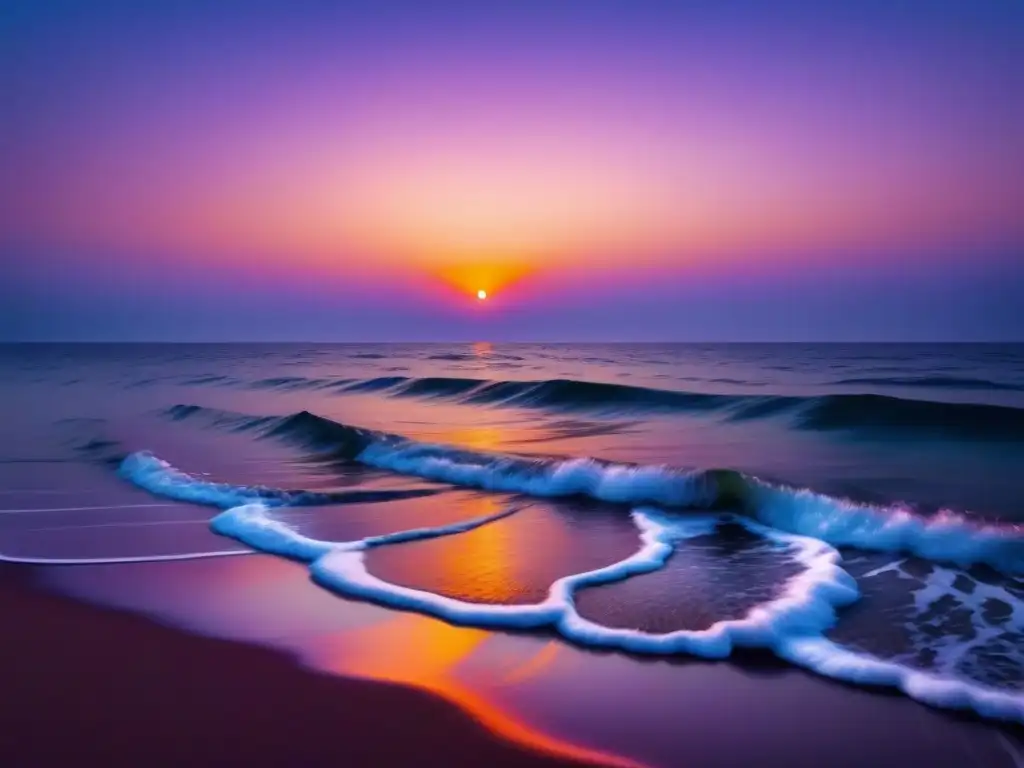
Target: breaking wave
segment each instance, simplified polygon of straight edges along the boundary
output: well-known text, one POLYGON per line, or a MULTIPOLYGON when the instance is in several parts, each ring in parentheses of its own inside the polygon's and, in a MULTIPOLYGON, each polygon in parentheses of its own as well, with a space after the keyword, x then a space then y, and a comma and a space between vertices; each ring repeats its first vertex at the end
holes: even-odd
POLYGON ((434 495, 437 491, 430 489, 388 490, 389 491, 353 490, 329 492, 279 489, 260 485, 240 486, 203 480, 178 470, 162 460, 145 451, 130 454, 123 459, 118 470, 121 475, 151 493, 183 502, 225 507, 258 502, 273 506, 318 506, 334 504, 383 502, 434 495))
MULTIPOLYGON (((598 569, 563 577, 552 583, 544 600, 534 604, 501 605, 472 603, 384 581, 368 571, 364 555, 368 549, 397 543, 464 533, 518 512, 513 506, 497 514, 443 526, 406 531, 344 542, 323 541, 305 536, 274 514, 290 500, 311 498, 261 487, 229 486, 192 477, 147 453, 128 456, 121 469, 122 476, 158 494, 211 504, 226 509, 211 520, 212 530, 260 550, 308 563, 313 580, 330 590, 399 608, 433 615, 450 622, 488 628, 551 629, 569 640, 584 645, 647 654, 688 654, 706 658, 726 658, 737 648, 764 648, 795 664, 833 678, 860 684, 891 686, 934 706, 970 709, 984 716, 1024 722, 1024 696, 954 676, 942 675, 872 656, 829 640, 824 634, 837 622, 837 610, 858 600, 858 582, 841 566, 842 558, 835 548, 816 537, 792 534, 728 512, 674 515, 658 509, 638 508, 631 512, 640 537, 640 547, 627 558, 598 569), (721 620, 704 629, 655 633, 603 625, 585 618, 575 609, 574 595, 581 590, 660 570, 674 551, 690 540, 710 533, 722 522, 733 522, 778 546, 799 567, 777 593, 738 618, 721 620)), ((676 475, 686 488, 696 476, 676 475)), ((620 475, 623 491, 613 494, 625 498, 626 475, 620 475)), ((364 451, 382 443, 372 441, 364 451)))
MULTIPOLYGON (((177 417, 205 414, 211 419, 260 430, 263 435, 284 439, 335 458, 355 461, 378 469, 466 487, 554 498, 580 496, 606 502, 671 508, 734 511, 778 530, 819 539, 837 546, 850 546, 872 551, 901 552, 934 561, 964 565, 985 564, 1007 574, 1024 573, 1024 530, 1013 524, 987 524, 948 509, 926 517, 905 507, 863 504, 802 489, 773 484, 731 469, 686 470, 665 465, 639 465, 610 462, 587 457, 557 459, 482 452, 411 440, 397 435, 348 426, 305 411, 285 417, 250 417, 188 406, 175 406, 170 412, 177 417)), ((243 503, 268 497, 282 504, 307 503, 309 498, 295 492, 261 489, 245 499, 234 497, 228 503, 243 503)), ((163 472, 144 482, 180 485, 163 472)))

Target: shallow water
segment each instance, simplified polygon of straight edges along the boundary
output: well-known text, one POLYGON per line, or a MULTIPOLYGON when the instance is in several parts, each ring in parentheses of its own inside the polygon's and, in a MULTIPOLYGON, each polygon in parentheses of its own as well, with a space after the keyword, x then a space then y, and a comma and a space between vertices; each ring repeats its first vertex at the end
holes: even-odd
POLYGON ((238 554, 252 546, 309 563, 316 590, 324 589, 479 627, 543 630, 578 644, 655 655, 723 658, 741 648, 762 649, 785 661, 847 682, 891 686, 932 705, 970 709, 985 717, 1024 722, 1024 477, 1024 346, 982 345, 52 345, 0 347, 0 390, 7 405, 0 444, 0 554, 9 559, 74 562, 238 554))

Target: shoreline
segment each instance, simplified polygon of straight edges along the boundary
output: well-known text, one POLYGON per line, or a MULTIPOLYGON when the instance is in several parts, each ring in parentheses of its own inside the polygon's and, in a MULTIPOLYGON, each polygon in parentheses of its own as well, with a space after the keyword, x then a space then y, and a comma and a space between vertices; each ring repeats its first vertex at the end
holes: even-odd
MULTIPOLYGON (((527 639, 501 635, 485 666, 514 658, 544 667, 543 676, 525 675, 524 687, 503 688, 496 708, 493 668, 462 680, 447 674, 456 658, 466 664, 485 632, 445 624, 412 612, 381 621, 349 616, 343 625, 306 623, 337 597, 308 589, 302 569, 271 558, 239 570, 247 558, 196 562, 194 569, 179 563, 71 568, 0 564, 0 596, 8 610, 10 651, 0 662, 8 693, 0 712, 7 727, 0 735, 0 764, 31 768, 86 756, 108 765, 332 764, 409 765, 429 759, 447 765, 545 766, 549 765, 712 766, 750 764, 769 754, 794 767, 828 764, 844 768, 922 764, 951 768, 980 765, 1022 766, 1021 729, 924 707, 905 698, 825 680, 785 665, 747 658, 740 664, 641 658, 557 646, 557 662, 521 647, 527 639), (265 601, 272 611, 313 596, 270 634, 230 634, 232 626, 266 627, 265 601), (242 605, 224 624, 201 628, 212 613, 242 605), (676 727, 650 727, 670 711, 676 727), (281 630, 301 640, 278 642, 281 630), (213 589, 209 604, 196 590, 213 589), (591 738, 609 729, 618 736, 591 738), (735 739, 741 722, 746 738, 735 739)), ((504 682, 524 672, 521 665, 497 673, 504 682)), ((379 614, 370 604, 354 603, 346 610, 379 614)))
POLYGON ((512 768, 624 764, 628 762, 566 745, 563 750, 542 739, 536 744, 504 738, 471 713, 435 694, 411 686, 326 674, 301 666, 287 653, 251 644, 196 635, 133 613, 85 603, 35 585, 31 566, 0 563, 0 595, 6 611, 5 647, 0 663, 5 692, 0 709, 0 764, 29 768, 87 758, 104 765, 340 764, 406 765, 429 761, 451 766, 484 764, 512 768))

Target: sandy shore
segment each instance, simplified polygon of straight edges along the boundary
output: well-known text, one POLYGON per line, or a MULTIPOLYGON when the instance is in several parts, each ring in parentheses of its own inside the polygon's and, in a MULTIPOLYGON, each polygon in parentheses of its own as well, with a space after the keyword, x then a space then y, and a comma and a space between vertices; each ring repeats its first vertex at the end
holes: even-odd
POLYGON ((0 600, 5 607, 4 650, 0 662, 5 695, 0 698, 0 766, 54 765, 86 757, 107 765, 550 765, 622 763, 621 754, 646 765, 727 768, 769 761, 794 768, 928 765, 934 768, 1021 767, 1021 729, 929 709, 902 696, 837 684, 769 660, 711 663, 685 659, 646 659, 576 648, 541 637, 490 632, 451 625, 414 613, 394 612, 311 588, 303 566, 279 559, 257 555, 182 563, 32 568, 0 564, 0 600))
POLYGON ((4 607, 4 653, 0 655, 0 675, 5 693, 0 699, 0 766, 42 766, 74 761, 110 765, 452 765, 531 766, 584 765, 566 758, 542 754, 500 739, 455 706, 426 692, 400 686, 328 676, 298 667, 287 655, 263 648, 190 635, 140 617, 80 603, 35 587, 29 567, 0 565, 0 602, 4 607))

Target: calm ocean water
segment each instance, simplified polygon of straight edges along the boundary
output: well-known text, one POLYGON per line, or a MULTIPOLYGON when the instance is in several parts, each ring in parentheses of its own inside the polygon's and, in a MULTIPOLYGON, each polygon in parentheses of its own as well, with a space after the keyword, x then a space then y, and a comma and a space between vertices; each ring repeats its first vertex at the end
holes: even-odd
POLYGON ((0 553, 7 559, 38 562, 110 562, 227 556, 257 549, 309 564, 313 591, 326 590, 474 626, 549 631, 581 645, 639 653, 724 658, 738 648, 764 648, 786 662, 846 681, 894 687, 925 702, 1024 723, 1024 345, 394 345, 25 345, 0 347, 0 388, 5 406, 0 445, 0 553))

